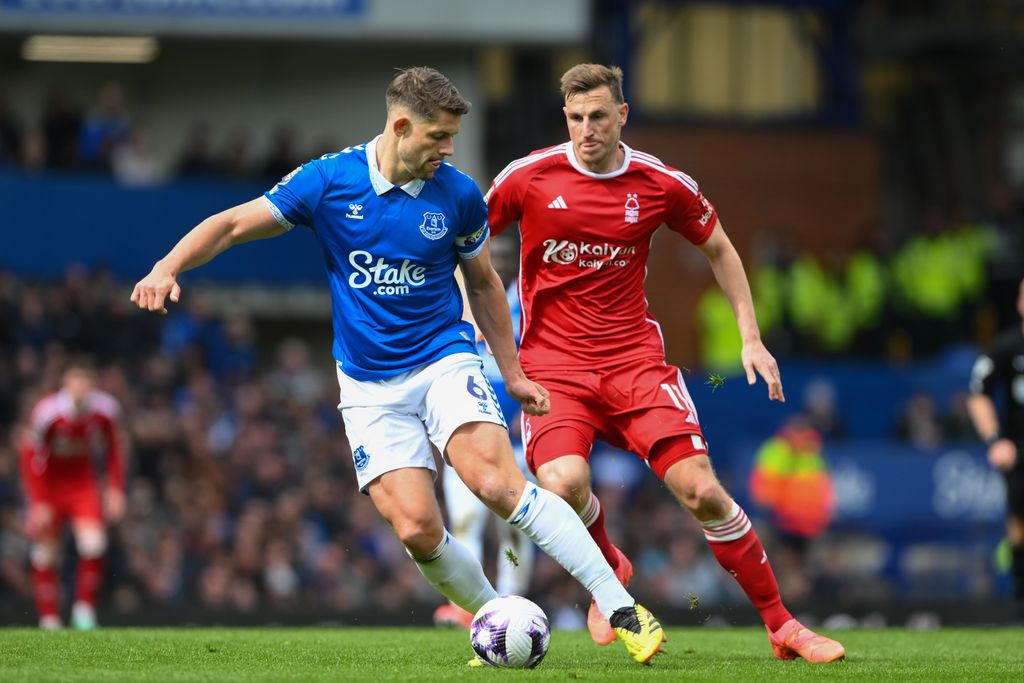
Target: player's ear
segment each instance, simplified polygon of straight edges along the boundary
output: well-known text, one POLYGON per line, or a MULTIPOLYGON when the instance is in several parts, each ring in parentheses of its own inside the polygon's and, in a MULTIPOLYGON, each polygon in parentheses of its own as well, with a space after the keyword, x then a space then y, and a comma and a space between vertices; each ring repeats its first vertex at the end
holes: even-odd
POLYGON ((619 122, 620 126, 625 125, 628 117, 629 107, 628 103, 624 103, 619 106, 619 122))
POLYGON ((398 116, 393 120, 392 125, 394 135, 398 138, 404 137, 411 132, 412 126, 412 120, 407 116, 398 116))

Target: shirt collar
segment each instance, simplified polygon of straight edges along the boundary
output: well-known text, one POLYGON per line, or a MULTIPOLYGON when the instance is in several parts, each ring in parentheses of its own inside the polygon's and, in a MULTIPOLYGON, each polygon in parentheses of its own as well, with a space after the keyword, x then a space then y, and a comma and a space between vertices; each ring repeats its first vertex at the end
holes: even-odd
MULTIPOLYGON (((366 153, 371 185, 378 196, 385 194, 396 186, 385 178, 379 170, 376 154, 376 146, 382 135, 378 135, 366 145, 366 153)), ((399 187, 411 197, 417 198, 424 186, 425 181, 418 178, 414 179, 399 187)))
POLYGON ((82 408, 76 406, 68 390, 63 388, 58 390, 57 399, 57 404, 62 415, 69 416, 77 416, 85 412, 85 407, 88 403, 88 398, 83 403, 82 408))
POLYGON ((632 150, 630 147, 620 140, 619 145, 624 150, 624 158, 620 167, 612 171, 605 173, 596 173, 589 170, 576 158, 571 140, 567 145, 566 150, 567 156, 570 163, 577 171, 587 176, 595 178, 609 178, 616 177, 626 172, 631 162, 632 150))

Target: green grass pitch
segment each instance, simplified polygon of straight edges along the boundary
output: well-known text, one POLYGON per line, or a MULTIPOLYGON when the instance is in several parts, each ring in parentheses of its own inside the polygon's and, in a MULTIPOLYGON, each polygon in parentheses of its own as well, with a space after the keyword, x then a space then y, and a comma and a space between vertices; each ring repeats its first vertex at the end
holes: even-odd
POLYGON ((466 632, 413 628, 339 628, 295 629, 105 629, 92 632, 46 632, 24 629, 0 629, 0 681, 67 682, 164 681, 168 682, 347 681, 521 680, 654 681, 812 681, 833 680, 882 681, 1024 681, 1024 629, 862 630, 834 633, 847 646, 847 661, 827 665, 810 665, 803 661, 777 662, 771 655, 764 632, 751 628, 669 628, 665 652, 646 668, 631 661, 619 643, 602 648, 592 645, 585 632, 554 632, 547 657, 534 671, 471 669, 465 665, 471 654, 466 632))

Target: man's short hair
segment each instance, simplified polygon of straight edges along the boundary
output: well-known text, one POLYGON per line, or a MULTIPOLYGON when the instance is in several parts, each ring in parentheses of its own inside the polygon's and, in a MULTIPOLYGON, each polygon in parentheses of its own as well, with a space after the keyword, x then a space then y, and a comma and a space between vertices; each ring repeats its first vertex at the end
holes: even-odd
POLYGON ((98 369, 95 361, 90 355, 84 354, 75 354, 64 362, 62 376, 65 377, 70 374, 82 374, 96 377, 98 373, 98 369))
POLYGON ((576 65, 564 73, 561 79, 561 90, 565 100, 574 95, 585 93, 603 86, 608 86, 613 99, 617 104, 624 104, 624 99, 622 87, 623 73, 619 67, 585 63, 576 65))
POLYGON ((429 121, 435 120, 439 109, 458 116, 468 114, 472 104, 462 97, 458 90, 446 76, 431 67, 413 67, 399 71, 390 84, 386 93, 386 104, 389 112, 396 106, 404 106, 421 119, 429 121))

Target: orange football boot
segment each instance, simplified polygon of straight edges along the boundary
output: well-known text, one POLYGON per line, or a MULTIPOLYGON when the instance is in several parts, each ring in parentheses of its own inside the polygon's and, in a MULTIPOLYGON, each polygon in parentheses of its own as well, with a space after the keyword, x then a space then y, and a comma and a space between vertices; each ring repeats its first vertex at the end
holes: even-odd
POLYGON ((840 660, 845 657, 845 649, 839 642, 813 632, 802 625, 795 619, 791 619, 773 633, 766 627, 774 655, 779 660, 789 660, 801 657, 812 663, 826 663, 840 660))
POLYGON ((473 614, 452 603, 446 603, 436 608, 433 614, 434 625, 439 626, 469 629, 473 619, 473 614))

